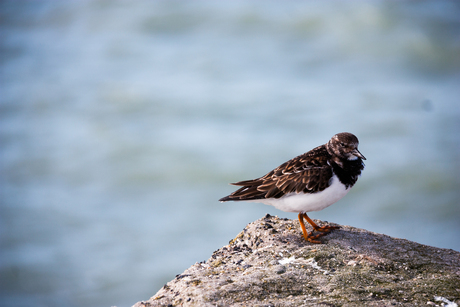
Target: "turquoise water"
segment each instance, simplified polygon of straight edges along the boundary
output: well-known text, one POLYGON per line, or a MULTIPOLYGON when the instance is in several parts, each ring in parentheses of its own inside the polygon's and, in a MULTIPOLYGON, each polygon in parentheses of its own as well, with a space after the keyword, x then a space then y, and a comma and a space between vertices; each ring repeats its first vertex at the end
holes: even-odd
POLYGON ((239 233, 246 224, 268 213, 293 219, 297 216, 261 204, 216 202, 234 190, 228 183, 260 176, 285 161, 327 141, 335 132, 350 131, 360 138, 360 151, 368 158, 363 176, 344 200, 310 217, 366 229, 435 246, 460 250, 460 175, 460 6, 455 1, 415 2, 354 1, 294 2, 67 1, 3 1, 0 5, 0 162, 1 167, 0 184, 0 306, 128 306, 152 296, 162 285, 194 263, 205 259, 239 233))

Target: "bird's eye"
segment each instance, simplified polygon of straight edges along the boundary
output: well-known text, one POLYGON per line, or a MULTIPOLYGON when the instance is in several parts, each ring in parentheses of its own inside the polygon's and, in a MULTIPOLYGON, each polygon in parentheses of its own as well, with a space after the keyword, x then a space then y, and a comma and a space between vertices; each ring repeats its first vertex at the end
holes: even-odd
POLYGON ((340 145, 340 146, 345 147, 345 143, 341 142, 340 145))

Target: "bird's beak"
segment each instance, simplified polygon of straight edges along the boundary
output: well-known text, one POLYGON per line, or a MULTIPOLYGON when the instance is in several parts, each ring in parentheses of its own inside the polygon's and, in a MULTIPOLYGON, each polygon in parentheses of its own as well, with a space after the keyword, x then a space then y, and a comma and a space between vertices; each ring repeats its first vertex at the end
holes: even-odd
POLYGON ((364 160, 366 160, 366 158, 357 150, 359 149, 354 149, 352 153, 353 155, 360 158, 364 160))

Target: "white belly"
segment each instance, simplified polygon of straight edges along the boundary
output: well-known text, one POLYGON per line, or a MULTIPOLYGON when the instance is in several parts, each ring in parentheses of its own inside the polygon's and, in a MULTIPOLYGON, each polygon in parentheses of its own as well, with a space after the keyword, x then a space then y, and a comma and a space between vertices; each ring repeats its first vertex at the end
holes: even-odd
POLYGON ((313 193, 290 193, 278 199, 268 199, 252 200, 249 202, 257 202, 271 205, 280 210, 287 212, 304 212, 319 211, 333 204, 345 196, 349 192, 350 188, 346 190, 345 186, 339 180, 336 175, 334 175, 330 186, 321 192, 313 193))

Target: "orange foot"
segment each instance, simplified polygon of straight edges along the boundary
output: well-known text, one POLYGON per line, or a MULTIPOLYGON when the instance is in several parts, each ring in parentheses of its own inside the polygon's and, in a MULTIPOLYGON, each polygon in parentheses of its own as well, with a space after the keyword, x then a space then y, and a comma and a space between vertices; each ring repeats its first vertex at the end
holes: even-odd
POLYGON ((298 217, 300 222, 301 227, 303 232, 303 237, 308 241, 312 243, 318 244, 323 243, 315 239, 317 239, 329 233, 331 230, 341 228, 338 226, 319 226, 315 223, 308 217, 306 213, 299 213, 298 217), (304 218, 311 224, 314 230, 310 233, 308 233, 305 227, 304 221, 303 220, 304 218), (313 231, 317 231, 322 232, 313 236, 313 231))

